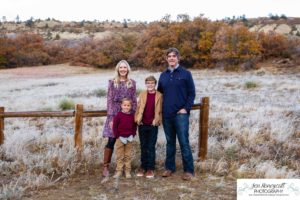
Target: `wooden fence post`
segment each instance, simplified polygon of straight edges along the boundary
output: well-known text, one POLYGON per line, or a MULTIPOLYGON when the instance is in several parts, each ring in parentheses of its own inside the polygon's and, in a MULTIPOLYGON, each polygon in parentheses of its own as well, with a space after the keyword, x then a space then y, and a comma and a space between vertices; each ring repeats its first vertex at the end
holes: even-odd
MULTIPOLYGON (((0 117, 0 145, 4 144, 4 117, 0 117)), ((4 114, 4 109, 5 111, 4 107, 0 107, 0 114, 4 114)))
POLYGON ((205 160, 206 158, 207 152, 208 134, 209 108, 209 97, 203 97, 201 103, 200 116, 199 129, 200 133, 199 138, 199 152, 198 156, 200 160, 205 160))
POLYGON ((77 148, 80 150, 82 149, 82 134, 83 118, 83 106, 82 104, 78 104, 76 105, 75 116, 75 132, 74 136, 75 146, 77 148))

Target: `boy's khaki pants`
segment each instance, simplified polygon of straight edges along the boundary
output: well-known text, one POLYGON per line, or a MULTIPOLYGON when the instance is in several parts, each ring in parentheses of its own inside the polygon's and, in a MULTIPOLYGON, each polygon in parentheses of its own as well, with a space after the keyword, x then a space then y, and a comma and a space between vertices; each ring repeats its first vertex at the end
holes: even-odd
POLYGON ((133 146, 132 142, 127 142, 127 144, 123 144, 120 140, 121 139, 117 139, 115 144, 116 154, 117 165, 116 169, 117 173, 119 171, 123 171, 123 167, 126 173, 127 172, 131 173, 131 166, 132 150, 132 146, 133 146))

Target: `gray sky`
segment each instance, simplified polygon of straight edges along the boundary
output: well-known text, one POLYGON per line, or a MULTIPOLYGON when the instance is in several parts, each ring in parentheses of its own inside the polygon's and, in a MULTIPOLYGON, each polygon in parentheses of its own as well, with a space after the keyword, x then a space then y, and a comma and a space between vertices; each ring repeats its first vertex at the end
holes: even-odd
POLYGON ((103 21, 107 19, 112 20, 123 21, 123 19, 130 19, 133 21, 151 21, 158 20, 167 14, 170 14, 174 20, 178 14, 187 14, 193 18, 202 14, 206 17, 213 20, 218 19, 222 19, 226 17, 239 16, 245 14, 247 18, 268 16, 270 13, 279 15, 284 14, 290 17, 300 17, 300 0, 147 0, 149 1, 141 0, 46 0, 1 0, 0 13, 0 20, 2 20, 2 15, 6 17, 8 21, 15 20, 17 14, 23 22, 31 17, 35 19, 45 19, 49 17, 64 21, 98 20, 103 21))

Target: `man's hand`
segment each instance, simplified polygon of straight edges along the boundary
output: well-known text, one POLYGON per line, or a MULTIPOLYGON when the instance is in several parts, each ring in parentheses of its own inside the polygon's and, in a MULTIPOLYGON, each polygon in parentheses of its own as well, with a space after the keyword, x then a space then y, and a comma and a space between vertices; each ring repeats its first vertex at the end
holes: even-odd
POLYGON ((182 108, 184 109, 180 109, 177 113, 178 114, 186 114, 187 113, 186 109, 182 108))

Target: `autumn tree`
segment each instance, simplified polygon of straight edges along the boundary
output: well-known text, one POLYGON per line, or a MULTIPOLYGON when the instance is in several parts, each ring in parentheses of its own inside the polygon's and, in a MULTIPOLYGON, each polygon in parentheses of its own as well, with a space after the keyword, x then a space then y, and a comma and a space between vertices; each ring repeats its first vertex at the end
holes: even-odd
POLYGON ((180 22, 160 21, 162 22, 151 23, 142 35, 137 47, 131 56, 132 60, 135 60, 135 64, 151 69, 161 69, 166 65, 165 56, 165 50, 170 47, 177 47, 181 53, 181 63, 187 67, 207 67, 208 63, 202 65, 207 59, 202 56, 202 52, 205 52, 207 57, 209 57, 211 47, 214 42, 214 35, 218 27, 212 25, 213 23, 206 19, 201 17, 196 18, 192 21, 188 20, 186 16, 179 15, 180 19, 187 19, 180 22), (211 35, 202 33, 208 31, 212 34, 211 35), (205 42, 200 40, 204 38, 205 42), (210 46, 207 46, 210 41, 210 46))
POLYGON ((10 65, 10 60, 12 57, 12 53, 17 50, 14 44, 12 39, 4 37, 2 38, 0 38, 0 66, 3 67, 9 67, 10 65))
POLYGON ((271 31, 267 33, 261 32, 258 35, 258 40, 261 45, 262 49, 262 55, 263 59, 266 59, 274 57, 290 57, 292 53, 291 50, 292 48, 293 50, 293 46, 285 36, 272 31, 271 31))
POLYGON ((105 38, 101 40, 92 40, 94 39, 87 40, 79 44, 75 53, 75 55, 72 61, 73 64, 86 65, 94 66, 99 67, 109 67, 117 64, 120 60, 124 59, 128 59, 130 54, 132 53, 132 50, 135 46, 137 37, 133 34, 126 34, 122 35, 115 35, 105 38))
POLYGON ((257 42, 255 33, 251 33, 246 27, 242 25, 238 25, 232 26, 225 25, 219 29, 216 35, 216 41, 212 49, 212 58, 219 62, 224 62, 231 65, 235 65, 252 60, 256 58, 260 55, 261 51, 260 43, 257 42))

